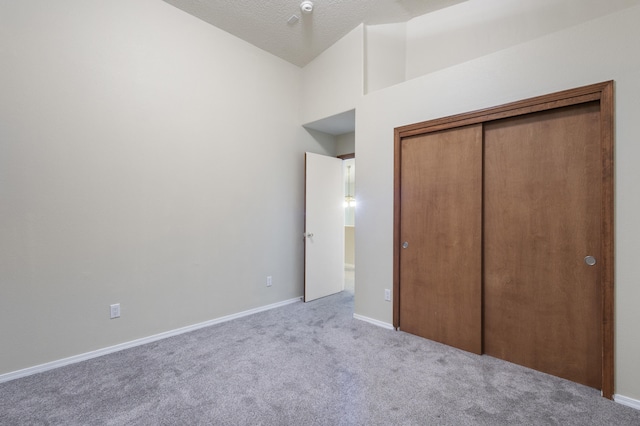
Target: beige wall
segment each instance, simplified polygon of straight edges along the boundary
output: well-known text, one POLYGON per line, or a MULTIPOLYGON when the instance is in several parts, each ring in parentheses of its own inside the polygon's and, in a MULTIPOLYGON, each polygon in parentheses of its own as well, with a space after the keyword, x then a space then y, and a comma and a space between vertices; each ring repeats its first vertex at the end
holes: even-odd
POLYGON ((407 22, 407 62, 406 66, 407 80, 438 70, 442 69, 541 37, 590 20, 637 4, 637 0, 532 0, 516 1, 494 0, 470 0, 422 16, 407 22))
POLYGON ((336 136, 336 155, 352 154, 355 153, 355 132, 351 132, 336 136))
POLYGON ((308 123, 323 119, 353 109, 363 93, 363 26, 360 25, 303 68, 302 87, 302 114, 301 123, 308 123))
MULTIPOLYGON (((392 305, 384 301, 384 289, 392 286, 393 188, 393 129, 399 126, 502 104, 508 102, 613 79, 616 83, 616 163, 615 167, 616 191, 615 200, 616 304, 615 309, 616 393, 640 400, 640 370, 636 361, 640 358, 640 340, 637 335, 640 312, 637 307, 640 296, 640 264, 635 259, 639 251, 640 229, 637 219, 640 215, 640 203, 637 191, 640 173, 637 163, 640 156, 640 145, 637 141, 640 130, 640 122, 637 118, 640 108, 640 57, 637 53, 637 45, 640 38, 640 5, 577 25, 569 20, 565 30, 554 28, 551 33, 408 81, 402 84, 368 94, 356 107, 356 148, 358 155, 358 197, 356 251, 357 274, 355 308, 357 314, 388 323, 392 323, 392 305)), ((470 1, 457 5, 459 22, 465 22, 468 14, 473 14, 480 0, 470 1)), ((491 16, 486 16, 485 30, 490 34, 494 31, 491 16)), ((424 42, 423 56, 428 56, 430 43, 424 42)), ((495 29, 497 37, 502 37, 500 29, 495 29)))
POLYGON ((345 265, 351 267, 355 266, 355 226, 345 226, 345 265))
POLYGON ((406 78, 406 39, 407 23, 393 23, 395 24, 375 25, 365 26, 365 93, 367 93, 404 82, 406 78))
POLYGON ((407 22, 406 77, 412 80, 384 89, 382 84, 363 98, 364 32, 361 26, 301 70, 159 1, 35 0, 0 3, 0 279, 2 290, 0 301, 0 374, 294 297, 302 294, 302 245, 303 151, 336 155, 335 138, 302 129, 300 125, 357 107, 358 208, 356 313, 390 324, 393 309, 383 296, 392 283, 393 127, 611 79, 616 81, 616 393, 640 400, 640 341, 637 336, 640 265, 635 260, 640 239, 638 183, 640 84, 637 42, 640 38, 640 1, 548 1, 468 0, 448 12, 457 18, 427 25, 434 16, 407 22), (122 302, 122 319, 108 320, 108 304, 122 302), (513 5, 515 24, 496 25, 513 5), (439 46, 459 47, 461 55, 452 57, 439 46), (273 275, 274 287, 264 287, 265 275, 273 275), (629 5, 634 7, 599 18, 629 5))
POLYGON ((31 0, 0 2, 0 347, 0 374, 51 361, 281 301, 302 296, 303 164, 305 151, 335 155, 335 139, 300 128, 301 70, 158 0, 31 0), (109 304, 120 302, 123 317, 109 321, 109 304), (265 287, 266 275, 273 276, 273 287, 265 287))

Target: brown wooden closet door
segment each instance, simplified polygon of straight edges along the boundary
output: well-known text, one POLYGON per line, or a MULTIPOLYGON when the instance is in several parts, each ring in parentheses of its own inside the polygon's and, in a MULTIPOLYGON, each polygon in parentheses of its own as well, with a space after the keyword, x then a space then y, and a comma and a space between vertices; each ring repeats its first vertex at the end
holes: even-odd
POLYGON ((485 127, 484 272, 484 348, 486 354, 593 387, 601 389, 602 344, 601 329, 602 314, 598 264, 587 266, 585 256, 600 258, 601 187, 599 103, 594 102, 487 123, 485 127))
POLYGON ((481 353, 481 217, 482 195, 482 125, 477 125, 412 137, 404 138, 401 143, 401 240, 407 247, 400 249, 400 307, 399 323, 401 330, 475 353, 481 353))

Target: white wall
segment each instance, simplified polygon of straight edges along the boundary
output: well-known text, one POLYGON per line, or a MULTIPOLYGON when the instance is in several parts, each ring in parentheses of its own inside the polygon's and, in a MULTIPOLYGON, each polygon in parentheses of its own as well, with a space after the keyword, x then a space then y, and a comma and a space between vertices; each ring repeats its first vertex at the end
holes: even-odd
MULTIPOLYGON (((498 105, 508 102, 613 79, 616 83, 615 228, 616 277, 615 308, 616 393, 640 400, 640 340, 638 336, 640 288, 640 263, 635 259, 640 251, 640 199, 638 195, 640 145, 637 138, 640 133, 640 57, 637 50, 640 37, 640 5, 577 25, 568 20, 567 28, 479 57, 367 95, 356 106, 356 148, 358 161, 356 257, 357 266, 355 310, 357 314, 388 323, 392 323, 392 304, 384 301, 384 289, 392 287, 393 187, 393 131, 395 127, 498 105)), ((471 0, 456 6, 459 19, 465 23, 484 0, 471 0)), ((490 36, 503 37, 502 30, 488 25, 485 29, 490 36)), ((427 43, 421 56, 426 57, 432 53, 427 43)))
POLYGON ((407 23, 407 79, 413 78, 495 52, 589 20, 637 4, 637 0, 539 0, 535 1, 471 0, 418 17, 407 23))
POLYGON ((304 150, 335 155, 333 140, 300 128, 301 70, 158 0, 93 0, 12 0, 0 2, 0 296, 0 374, 288 299, 302 295, 303 168, 304 150), (122 318, 109 321, 109 303, 122 303, 122 318), (273 275, 273 287, 265 287, 266 275, 273 275))
POLYGON ((345 36, 303 68, 302 105, 302 112, 301 123, 309 123, 347 111, 352 110, 363 93, 363 66, 364 44, 363 25, 360 25, 345 36))
POLYGON ((351 154, 355 153, 355 132, 349 132, 336 136, 336 155, 340 155, 351 154))
POLYGON ((365 27, 365 93, 370 92, 394 85, 405 81, 406 75, 406 23, 393 23, 395 24, 375 25, 370 25, 365 27))

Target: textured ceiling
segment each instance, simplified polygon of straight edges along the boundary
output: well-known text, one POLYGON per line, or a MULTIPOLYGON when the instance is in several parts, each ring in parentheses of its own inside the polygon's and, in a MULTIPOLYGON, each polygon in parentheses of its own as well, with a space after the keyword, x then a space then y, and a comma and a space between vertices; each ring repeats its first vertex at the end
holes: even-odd
POLYGON ((305 65, 361 23, 374 25, 407 21, 414 17, 464 1, 465 0, 313 0, 314 8, 312 15, 302 14, 299 6, 302 0, 163 0, 178 8, 287 61, 301 67, 305 65), (294 14, 300 19, 294 23, 287 23, 294 14))

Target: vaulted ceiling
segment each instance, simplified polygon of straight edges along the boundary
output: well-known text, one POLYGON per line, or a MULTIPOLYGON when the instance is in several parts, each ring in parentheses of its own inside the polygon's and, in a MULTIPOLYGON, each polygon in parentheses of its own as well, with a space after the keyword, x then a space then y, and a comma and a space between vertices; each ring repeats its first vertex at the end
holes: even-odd
POLYGON ((403 22, 415 17, 464 1, 465 0, 313 0, 313 12, 309 14, 302 14, 300 7, 302 0, 163 0, 190 14, 285 60, 300 67, 304 66, 345 35, 362 23, 370 25, 403 22))

